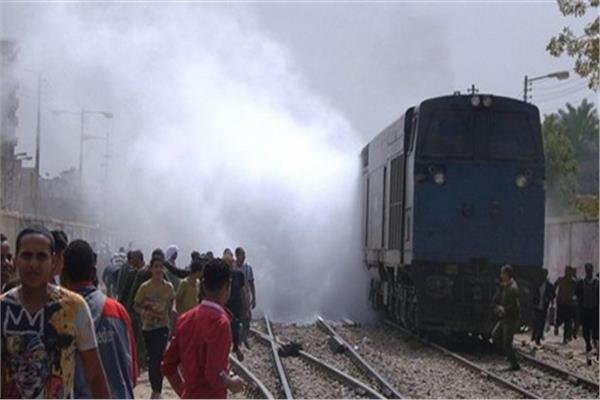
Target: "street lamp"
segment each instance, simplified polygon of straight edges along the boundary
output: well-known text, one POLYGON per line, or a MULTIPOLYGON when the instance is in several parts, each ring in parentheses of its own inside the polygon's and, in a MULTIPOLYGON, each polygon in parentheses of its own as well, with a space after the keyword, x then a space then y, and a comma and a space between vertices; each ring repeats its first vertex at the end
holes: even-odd
POLYGON ((82 108, 81 111, 57 110, 53 110, 53 114, 58 115, 64 114, 75 115, 80 115, 80 142, 79 165, 79 172, 80 188, 83 189, 83 169, 83 145, 85 140, 94 139, 101 139, 108 140, 107 137, 96 136, 90 135, 85 135, 84 131, 85 125, 85 115, 100 115, 107 119, 113 119, 113 113, 106 111, 86 110, 82 108))
POLYGON ((528 94, 530 90, 529 86, 530 86, 532 82, 548 78, 554 78, 560 80, 564 80, 569 78, 569 71, 559 71, 551 73, 545 75, 532 78, 528 78, 526 74, 524 78, 524 83, 523 102, 527 102, 528 98, 528 94))

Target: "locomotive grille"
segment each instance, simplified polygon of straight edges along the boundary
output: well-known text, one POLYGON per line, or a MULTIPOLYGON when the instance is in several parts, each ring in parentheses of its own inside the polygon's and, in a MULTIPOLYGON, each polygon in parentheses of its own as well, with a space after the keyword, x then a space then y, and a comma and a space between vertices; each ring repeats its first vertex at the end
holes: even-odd
POLYGON ((391 160, 390 183, 390 208, 389 231, 389 249, 401 249, 402 239, 402 224, 403 218, 402 214, 403 204, 403 189, 404 161, 404 155, 401 155, 391 160))

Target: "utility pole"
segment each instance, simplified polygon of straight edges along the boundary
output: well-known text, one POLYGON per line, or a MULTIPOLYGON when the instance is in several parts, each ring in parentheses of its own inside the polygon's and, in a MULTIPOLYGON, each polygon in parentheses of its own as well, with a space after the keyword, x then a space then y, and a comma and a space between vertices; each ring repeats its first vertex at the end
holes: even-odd
POLYGON ((38 73, 37 104, 37 113, 36 136, 35 159, 35 168, 34 166, 35 175, 33 180, 34 190, 33 192, 34 196, 33 203, 34 211, 34 215, 38 216, 39 208, 39 198, 40 164, 41 124, 41 103, 42 81, 42 77, 40 73, 38 73))
POLYGON ((467 93, 473 94, 473 95, 479 92, 479 91, 473 83, 470 89, 467 89, 467 93))
POLYGON ((79 183, 80 193, 83 198, 83 156, 84 142, 85 120, 85 109, 83 108, 81 109, 80 124, 80 141, 79 164, 79 183))
POLYGON ((554 78, 560 80, 564 80, 569 78, 569 71, 560 71, 554 72, 546 75, 538 76, 533 78, 529 78, 526 74, 524 78, 523 101, 526 102, 529 100, 528 98, 530 90, 529 86, 530 86, 532 82, 544 79, 550 78, 554 78))

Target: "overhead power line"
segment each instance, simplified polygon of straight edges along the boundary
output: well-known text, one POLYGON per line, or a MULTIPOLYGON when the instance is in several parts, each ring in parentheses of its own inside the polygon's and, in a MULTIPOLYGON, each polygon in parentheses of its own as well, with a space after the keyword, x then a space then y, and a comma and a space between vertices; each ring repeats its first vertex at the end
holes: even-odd
POLYGON ((576 86, 584 80, 584 78, 579 78, 577 79, 571 79, 564 82, 558 83, 553 85, 537 86, 537 85, 532 88, 532 91, 545 93, 560 90, 567 89, 576 86))
POLYGON ((572 88, 560 94, 552 96, 548 96, 544 97, 543 95, 540 99, 535 98, 535 103, 538 103, 547 102, 563 98, 565 97, 581 91, 587 89, 587 87, 588 89, 587 82, 582 85, 580 85, 574 88, 572 88))

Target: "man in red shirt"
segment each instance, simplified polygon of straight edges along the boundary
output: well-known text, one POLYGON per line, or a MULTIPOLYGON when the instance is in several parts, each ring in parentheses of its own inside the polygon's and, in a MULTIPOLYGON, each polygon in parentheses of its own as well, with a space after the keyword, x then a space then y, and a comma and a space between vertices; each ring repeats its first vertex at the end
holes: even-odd
POLYGON ((228 357, 232 343, 232 336, 230 326, 232 316, 230 312, 224 308, 230 296, 231 284, 231 273, 226 264, 220 259, 215 259, 206 266, 203 275, 203 282, 205 293, 204 300, 198 305, 181 315, 177 323, 172 337, 162 361, 161 371, 168 380, 172 387, 181 398, 226 398, 228 389, 235 393, 244 389, 246 383, 239 377, 230 377, 228 357), (178 370, 181 365, 181 374, 178 370))

